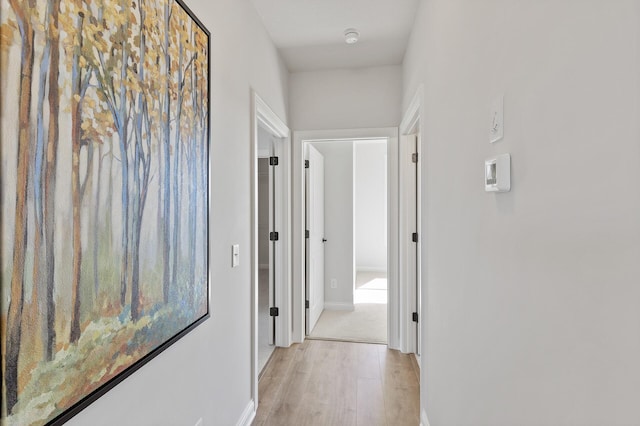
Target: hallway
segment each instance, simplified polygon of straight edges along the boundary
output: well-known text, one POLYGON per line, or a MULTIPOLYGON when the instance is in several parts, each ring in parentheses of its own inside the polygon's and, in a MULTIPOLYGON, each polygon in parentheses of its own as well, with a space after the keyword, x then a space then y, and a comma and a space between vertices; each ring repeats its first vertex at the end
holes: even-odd
POLYGON ((307 340, 301 344, 295 344, 289 348, 277 348, 259 383, 259 405, 253 426, 310 425, 417 425, 419 421, 419 373, 417 365, 410 355, 387 349, 385 345, 313 340, 307 340))

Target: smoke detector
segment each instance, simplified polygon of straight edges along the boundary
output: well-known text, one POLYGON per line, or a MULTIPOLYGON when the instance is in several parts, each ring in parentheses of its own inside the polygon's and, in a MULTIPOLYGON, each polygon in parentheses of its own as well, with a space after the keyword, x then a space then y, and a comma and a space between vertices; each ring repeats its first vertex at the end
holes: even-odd
POLYGON ((345 42, 348 44, 354 44, 358 41, 360 34, 357 29, 352 28, 350 28, 344 31, 345 42))

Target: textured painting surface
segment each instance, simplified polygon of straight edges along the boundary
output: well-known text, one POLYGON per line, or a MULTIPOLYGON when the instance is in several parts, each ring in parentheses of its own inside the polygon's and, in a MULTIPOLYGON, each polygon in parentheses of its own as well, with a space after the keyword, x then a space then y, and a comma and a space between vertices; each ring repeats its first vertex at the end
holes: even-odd
POLYGON ((2 390, 1 424, 6 425, 35 425, 58 421, 131 372, 208 315, 208 237, 209 34, 182 5, 174 0, 2 0, 0 14, 0 197, 0 221, 2 390))

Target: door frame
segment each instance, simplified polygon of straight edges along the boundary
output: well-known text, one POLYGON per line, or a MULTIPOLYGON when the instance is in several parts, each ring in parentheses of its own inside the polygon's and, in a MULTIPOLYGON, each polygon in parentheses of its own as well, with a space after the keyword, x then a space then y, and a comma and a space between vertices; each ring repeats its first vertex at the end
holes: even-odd
POLYGON ((387 138, 387 196, 388 222, 387 231, 388 235, 387 256, 388 296, 387 313, 388 347, 392 349, 400 349, 399 341, 398 248, 398 128, 394 127, 387 128, 375 128, 328 130, 293 131, 292 163, 293 177, 292 181, 293 223, 293 256, 292 260, 294 285, 292 291, 292 342, 302 343, 305 338, 305 296, 304 292, 305 278, 305 250, 304 221, 305 210, 304 203, 305 192, 304 183, 304 144, 317 141, 345 141, 379 139, 387 138))
POLYGON ((277 204, 275 221, 279 235, 279 243, 276 249, 276 280, 275 285, 276 305, 279 309, 279 314, 276 318, 276 346, 288 347, 291 343, 291 242, 291 141, 289 128, 255 91, 251 89, 251 134, 250 167, 251 231, 250 246, 251 278, 251 356, 252 396, 255 409, 258 405, 258 292, 259 267, 258 246, 258 158, 260 154, 258 143, 258 129, 260 125, 280 140, 275 145, 276 154, 279 158, 277 169, 282 181, 273 201, 277 204))
MULTIPOLYGON (((399 129, 400 133, 400 154, 406 156, 414 149, 409 149, 408 145, 411 141, 413 134, 418 134, 417 149, 418 156, 417 179, 417 196, 416 205, 418 213, 417 229, 413 230, 411 225, 405 220, 408 208, 411 204, 408 197, 412 196, 405 191, 400 191, 399 202, 399 213, 400 217, 399 226, 400 235, 407 236, 406 240, 401 238, 399 258, 399 268, 400 284, 399 292, 401 299, 400 309, 401 313, 401 351, 407 353, 415 353, 419 366, 422 358, 417 354, 418 344, 417 333, 420 337, 420 353, 426 353, 426 342, 424 338, 424 333, 427 316, 427 306, 424 302, 426 294, 426 276, 423 272, 425 267, 424 263, 426 227, 422 225, 426 223, 422 213, 422 195, 424 191, 423 170, 425 163, 423 144, 421 137, 421 118, 424 95, 424 88, 420 86, 405 112, 399 129), (416 299, 415 289, 408 284, 407 279, 417 273, 408 269, 417 267, 409 258, 411 251, 406 243, 412 232, 418 232, 417 254, 416 258, 418 263, 417 268, 418 294, 420 300, 416 299), (420 307, 416 333, 416 326, 411 317, 418 302, 420 307)), ((400 162, 399 179, 400 188, 405 187, 404 183, 409 175, 407 171, 408 162, 400 162)))

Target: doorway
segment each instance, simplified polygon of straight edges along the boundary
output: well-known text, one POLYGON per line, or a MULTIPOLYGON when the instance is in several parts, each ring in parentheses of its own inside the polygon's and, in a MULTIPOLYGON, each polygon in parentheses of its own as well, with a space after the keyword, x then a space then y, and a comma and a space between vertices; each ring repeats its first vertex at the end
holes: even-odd
POLYGON ((308 338, 387 344, 387 337, 387 139, 365 140, 313 141, 305 145, 306 191, 306 230, 310 236, 306 240, 306 291, 309 307, 306 311, 306 334, 308 338))
POLYGON ((399 160, 399 178, 400 182, 399 203, 399 236, 400 253, 399 258, 400 266, 399 270, 400 282, 399 294, 401 299, 400 308, 401 321, 400 325, 401 343, 401 350, 406 353, 415 353, 417 364, 421 365, 421 355, 423 348, 424 313, 423 294, 424 267, 422 259, 426 237, 422 224, 424 220, 422 209, 422 167, 425 163, 424 153, 422 149, 421 132, 421 119, 422 89, 420 88, 414 97, 405 114, 400 127, 399 160))
POLYGON ((250 250, 251 278, 251 356, 252 398, 255 407, 258 401, 258 382, 259 376, 275 346, 288 347, 291 343, 291 278, 291 156, 290 133, 286 125, 256 93, 252 91, 252 116, 250 161, 251 203, 251 239, 250 250))
POLYGON ((274 241, 270 241, 270 234, 275 227, 274 223, 276 211, 276 205, 274 201, 276 192, 273 168, 271 158, 275 157, 273 136, 263 127, 259 125, 258 132, 258 258, 259 269, 257 294, 258 298, 258 371, 261 372, 275 349, 275 338, 276 334, 275 323, 276 317, 271 315, 270 308, 275 306, 276 282, 274 241))
MULTIPOLYGON (((294 257, 296 250, 297 230, 306 237, 309 216, 307 187, 310 168, 303 168, 310 163, 313 171, 313 162, 309 161, 310 146, 324 157, 324 188, 327 192, 324 211, 326 223, 323 250, 326 261, 324 269, 324 303, 323 314, 315 327, 307 321, 309 308, 297 310, 299 296, 302 300, 301 307, 314 306, 313 293, 305 284, 299 293, 294 285, 294 311, 293 334, 295 342, 306 338, 331 338, 342 340, 388 343, 390 348, 397 349, 397 244, 397 208, 390 208, 397 205, 397 128, 295 133, 294 157, 301 156, 301 185, 297 187, 294 179, 294 195, 300 194, 299 204, 294 198, 294 257), (364 185, 356 185, 367 173, 367 169, 357 165, 359 159, 371 163, 372 169, 382 176, 377 183, 369 176, 364 185), (377 203, 372 207, 365 204, 358 210, 358 200, 377 195, 377 203), (361 322, 361 332, 353 332, 357 327, 350 318, 358 315, 368 318, 361 322), (323 324, 328 319, 340 333, 332 335, 323 324), (367 152, 373 150, 378 162, 368 160, 367 152), (365 213, 368 208, 369 227, 358 213, 365 213), (302 133, 321 136, 314 138, 302 138, 302 133), (377 330, 373 337, 366 333, 372 330, 377 330), (371 241, 375 242, 379 247, 372 247, 371 241), (365 312, 372 307, 375 312, 365 312), (373 191, 364 191, 375 187, 373 191)), ((304 237, 300 245, 302 256, 294 260, 294 277, 301 276, 306 284, 310 270, 308 253, 309 239, 304 237)), ((298 173, 294 162, 294 173, 298 173)))

